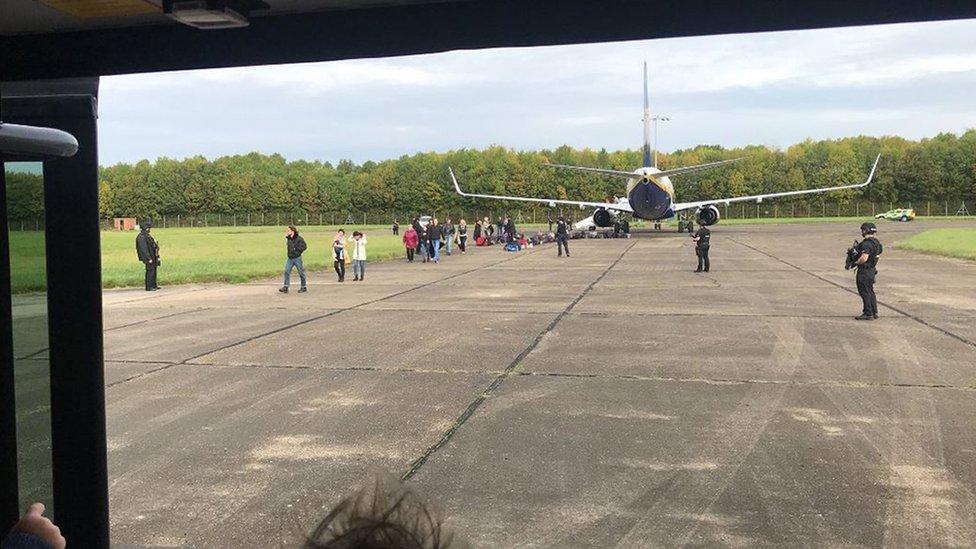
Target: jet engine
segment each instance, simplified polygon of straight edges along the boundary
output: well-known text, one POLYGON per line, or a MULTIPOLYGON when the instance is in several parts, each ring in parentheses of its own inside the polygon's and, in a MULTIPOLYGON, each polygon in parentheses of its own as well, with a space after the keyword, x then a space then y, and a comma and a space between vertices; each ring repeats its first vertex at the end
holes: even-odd
POLYGON ((707 226, 717 224, 720 218, 720 213, 718 208, 713 205, 709 205, 699 208, 696 212, 696 216, 699 222, 707 226))
POLYGON ((604 228, 613 226, 613 221, 614 215, 609 211, 605 209, 596 209, 592 216, 593 222, 596 227, 604 228))

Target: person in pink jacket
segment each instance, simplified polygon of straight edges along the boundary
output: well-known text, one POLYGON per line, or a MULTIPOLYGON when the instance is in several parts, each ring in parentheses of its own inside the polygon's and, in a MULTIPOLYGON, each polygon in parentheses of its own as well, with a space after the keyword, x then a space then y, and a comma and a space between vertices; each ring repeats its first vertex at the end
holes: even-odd
POLYGON ((415 251, 419 243, 419 236, 413 226, 408 226, 402 238, 403 243, 406 249, 407 258, 408 262, 413 262, 415 251))

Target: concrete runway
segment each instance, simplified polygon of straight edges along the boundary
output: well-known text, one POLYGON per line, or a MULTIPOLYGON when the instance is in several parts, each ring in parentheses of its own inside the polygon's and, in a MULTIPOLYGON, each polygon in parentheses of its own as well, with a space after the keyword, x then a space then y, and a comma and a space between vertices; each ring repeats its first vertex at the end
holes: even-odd
POLYGON ((403 475, 439 503, 460 535, 477 547, 659 546, 969 546, 976 542, 976 264, 897 251, 892 243, 924 228, 960 223, 881 224, 879 236, 886 245, 877 285, 882 320, 856 323, 860 303, 841 257, 857 234, 857 225, 715 226, 711 274, 692 274, 695 258, 688 235, 652 232, 627 240, 571 241, 572 259, 557 259, 552 244, 514 255, 495 247, 448 258, 439 265, 392 262, 368 264, 366 283, 337 284, 329 273, 312 273, 308 294, 277 294, 278 280, 250 284, 168 287, 154 294, 129 289, 104 293, 112 539, 118 545, 252 547, 293 545, 342 497, 379 470, 403 475))

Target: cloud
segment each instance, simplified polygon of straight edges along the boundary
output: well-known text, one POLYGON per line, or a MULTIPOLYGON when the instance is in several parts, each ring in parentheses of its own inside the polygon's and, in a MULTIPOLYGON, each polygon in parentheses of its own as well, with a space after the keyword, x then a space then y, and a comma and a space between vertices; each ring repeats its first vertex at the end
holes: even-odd
POLYGON ((501 144, 517 148, 543 148, 567 144, 610 149, 639 147, 641 136, 641 62, 649 62, 652 111, 672 118, 658 128, 663 151, 709 142, 732 146, 755 143, 785 146, 808 137, 823 138, 862 134, 898 134, 913 138, 976 126, 976 106, 971 99, 976 83, 976 56, 971 47, 976 21, 965 21, 670 39, 552 47, 489 49, 393 58, 106 77, 101 83, 100 154, 103 163, 169 156, 236 154, 251 151, 283 153, 287 158, 377 160, 415 152, 501 144))

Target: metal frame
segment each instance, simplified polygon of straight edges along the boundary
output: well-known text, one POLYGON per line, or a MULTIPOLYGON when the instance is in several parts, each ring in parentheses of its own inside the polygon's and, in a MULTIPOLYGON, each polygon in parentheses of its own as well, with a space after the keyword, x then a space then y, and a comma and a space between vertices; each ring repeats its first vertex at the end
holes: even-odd
POLYGON ((969 18, 976 17, 976 3, 957 0, 825 0, 803 3, 801 7, 782 0, 744 0, 733 2, 690 0, 682 2, 627 0, 472 0, 339 10, 252 16, 249 27, 205 32, 178 24, 154 25, 0 37, 0 80, 10 81, 248 65, 305 62, 429 53, 461 49, 569 44, 717 34, 755 32, 969 18))
POLYGON ((3 157, 0 153, 0 443, 0 513, 0 535, 8 531, 18 519, 19 515, 16 428, 16 414, 14 376, 14 362, 12 332, 12 300, 11 296, 8 227, 7 216, 5 171, 3 167, 3 157))
MULTIPOLYGON (((3 99, 3 110, 8 121, 55 128, 75 135, 80 147, 74 157, 47 161, 44 165, 44 200, 46 213, 47 290, 51 395, 52 451, 55 520, 72 546, 97 548, 109 546, 108 488, 101 299, 100 238, 98 219, 97 104, 93 94, 44 95, 31 94, 3 99)), ((10 300, 8 272, 6 290, 0 287, 1 299, 10 300)), ((37 92, 50 86, 56 90, 56 83, 42 83, 31 90, 37 92)), ((11 332, 0 326, 0 338, 11 332)))

